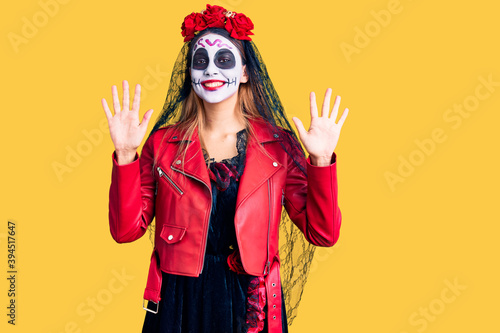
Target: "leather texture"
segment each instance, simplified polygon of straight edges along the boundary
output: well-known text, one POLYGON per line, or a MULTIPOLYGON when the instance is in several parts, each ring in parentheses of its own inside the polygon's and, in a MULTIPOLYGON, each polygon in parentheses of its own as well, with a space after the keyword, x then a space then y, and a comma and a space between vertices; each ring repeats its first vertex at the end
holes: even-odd
MULTIPOLYGON (((181 134, 171 125, 157 131, 145 141, 140 159, 137 152, 133 163, 117 165, 115 151, 112 155, 113 166, 109 196, 109 224, 112 237, 117 243, 129 243, 143 236, 152 220, 156 218, 155 246, 153 250, 144 299, 160 302, 161 280, 161 270, 173 274, 198 277, 203 268, 212 198, 210 180, 196 129, 190 141, 185 158, 176 155, 181 134), (153 166, 154 156, 157 156, 157 163, 153 166)), ((308 173, 306 178, 279 144, 288 132, 270 133, 262 119, 250 119, 257 141, 262 144, 267 154, 258 148, 254 138, 249 136, 246 153, 245 170, 240 179, 234 222, 243 267, 248 274, 265 277, 268 311, 266 315, 270 332, 281 332, 281 295, 279 245, 279 227, 283 204, 292 222, 301 230, 308 242, 317 246, 330 247, 337 243, 341 222, 341 214, 337 200, 337 183, 336 154, 333 153, 330 166, 313 166, 309 158, 302 157, 301 163, 308 173)))

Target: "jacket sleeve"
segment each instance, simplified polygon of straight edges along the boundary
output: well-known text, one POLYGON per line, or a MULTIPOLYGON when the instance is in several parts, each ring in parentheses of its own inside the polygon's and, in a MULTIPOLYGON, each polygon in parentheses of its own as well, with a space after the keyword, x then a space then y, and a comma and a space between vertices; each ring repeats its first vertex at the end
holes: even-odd
POLYGON ((116 157, 116 152, 111 153, 113 162, 111 182, 109 194, 109 222, 111 234, 114 240, 119 243, 125 243, 134 241, 143 236, 154 216, 154 210, 156 183, 153 170, 153 158, 152 135, 146 141, 143 147, 140 159, 138 157, 137 151, 133 162, 126 164, 118 165, 116 157))
POLYGON ((289 157, 285 191, 285 200, 284 205, 290 218, 303 233, 306 239, 312 244, 317 246, 330 247, 334 245, 338 240, 341 223, 341 213, 338 206, 337 195, 337 184, 336 153, 332 155, 330 166, 315 166, 311 164, 310 157, 305 158, 302 153, 295 153, 295 157, 307 171, 307 176, 304 175, 292 159, 293 158, 289 157))

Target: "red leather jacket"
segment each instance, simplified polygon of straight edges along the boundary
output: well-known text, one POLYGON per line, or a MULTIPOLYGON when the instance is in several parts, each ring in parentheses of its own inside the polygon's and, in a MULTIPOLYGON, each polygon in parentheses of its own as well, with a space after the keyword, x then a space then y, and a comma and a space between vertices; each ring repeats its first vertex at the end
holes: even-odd
MULTIPOLYGON (((143 235, 152 219, 156 217, 155 247, 151 256, 151 261, 144 299, 158 303, 160 299, 161 283, 161 272, 197 277, 203 269, 212 199, 210 181, 197 131, 193 134, 184 163, 176 154, 181 135, 172 125, 157 131, 146 140, 139 160, 137 152, 133 163, 117 165, 115 151, 112 155, 113 165, 109 197, 109 219, 111 235, 117 243, 132 242, 143 235), (153 168, 153 156, 158 156, 157 166, 153 168)), ((332 155, 332 165, 320 167, 311 165, 310 157, 302 158, 303 165, 307 170, 306 178, 279 144, 286 132, 274 135, 267 130, 263 120, 251 119, 250 123, 255 132, 258 142, 262 144, 271 157, 259 150, 253 138, 248 136, 245 170, 240 179, 234 222, 242 264, 248 274, 265 277, 269 332, 281 332, 281 295, 279 247, 279 226, 283 205, 290 218, 303 233, 309 242, 318 246, 332 246, 337 242, 341 221, 341 214, 337 201, 336 155, 332 155)))

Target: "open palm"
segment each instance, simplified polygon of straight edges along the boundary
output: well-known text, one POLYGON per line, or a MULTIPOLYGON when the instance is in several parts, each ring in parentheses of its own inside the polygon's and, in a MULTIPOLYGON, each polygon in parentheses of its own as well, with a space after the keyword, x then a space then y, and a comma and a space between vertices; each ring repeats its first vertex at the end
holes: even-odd
POLYGON ((127 80, 123 80, 123 106, 121 109, 118 97, 117 87, 113 84, 112 88, 113 106, 115 113, 113 117, 105 99, 101 100, 108 122, 111 138, 114 144, 116 151, 127 152, 135 152, 140 145, 146 133, 148 124, 152 114, 153 110, 149 109, 143 116, 143 121, 139 123, 139 118, 140 96, 141 88, 139 84, 136 85, 132 109, 129 109, 129 88, 127 80))
POLYGON ((315 93, 311 91, 310 98, 310 108, 311 120, 310 127, 308 131, 304 128, 302 121, 296 117, 292 118, 298 131, 300 139, 309 155, 319 159, 322 158, 329 161, 337 145, 339 138, 341 129, 349 110, 346 108, 337 124, 336 122, 340 101, 340 96, 336 97, 333 109, 330 116, 330 101, 332 89, 328 88, 326 92, 322 108, 322 114, 318 115, 318 111, 315 93))

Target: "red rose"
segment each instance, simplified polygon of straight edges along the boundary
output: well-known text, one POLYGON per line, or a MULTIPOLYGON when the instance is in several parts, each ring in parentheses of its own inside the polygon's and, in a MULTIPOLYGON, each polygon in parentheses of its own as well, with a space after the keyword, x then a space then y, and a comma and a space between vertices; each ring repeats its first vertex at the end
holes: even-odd
POLYGON ((194 36, 195 29, 196 25, 196 18, 198 15, 198 13, 194 13, 194 12, 187 16, 186 16, 183 22, 181 27, 182 31, 182 36, 185 36, 184 40, 185 42, 193 38, 194 36))
POLYGON ((207 28, 208 27, 207 23, 205 19, 205 16, 199 13, 197 13, 197 14, 195 17, 195 30, 197 31, 201 31, 207 28))
POLYGON ((223 28, 224 28, 225 15, 223 14, 226 10, 222 7, 214 5, 214 6, 207 4, 207 8, 204 12, 205 19, 207 23, 208 27, 223 28))
POLYGON ((222 14, 222 16, 225 11, 226 13, 226 9, 220 6, 215 5, 211 6, 212 5, 207 4, 206 9, 204 14, 214 15, 217 14, 222 14))
POLYGON ((234 19, 239 27, 248 31, 248 34, 254 35, 250 32, 250 30, 254 29, 254 25, 250 18, 249 18, 245 15, 241 13, 237 13, 234 17, 234 19))
POLYGON ((191 40, 195 36, 195 32, 203 30, 208 27, 207 23, 204 16, 200 13, 192 13, 185 18, 183 23, 181 27, 182 31, 182 36, 184 36, 184 42, 191 40))
POLYGON ((241 40, 247 40, 251 41, 250 35, 254 35, 251 31, 254 27, 253 23, 246 15, 239 13, 229 12, 223 7, 214 5, 214 6, 207 4, 206 9, 201 12, 203 13, 192 13, 185 17, 181 27, 182 33, 185 42, 189 41, 194 38, 196 33, 210 27, 219 28, 224 28, 229 32, 231 37, 241 40))
POLYGON ((249 36, 254 34, 250 30, 255 29, 252 21, 242 13, 238 13, 232 18, 228 18, 225 25, 226 30, 230 33, 231 37, 242 40, 252 40, 249 36))

